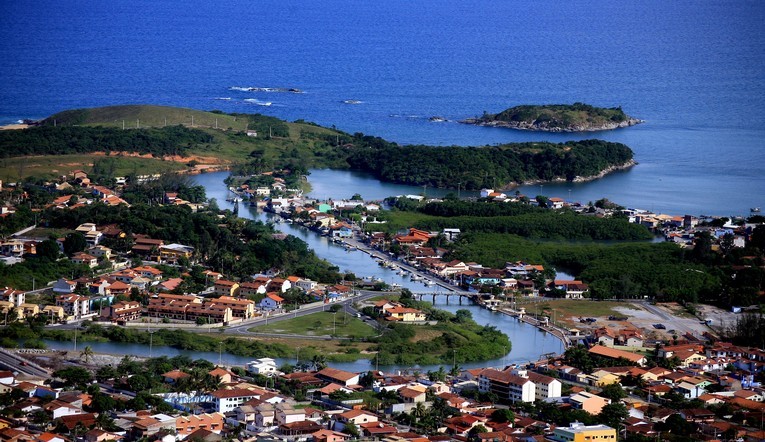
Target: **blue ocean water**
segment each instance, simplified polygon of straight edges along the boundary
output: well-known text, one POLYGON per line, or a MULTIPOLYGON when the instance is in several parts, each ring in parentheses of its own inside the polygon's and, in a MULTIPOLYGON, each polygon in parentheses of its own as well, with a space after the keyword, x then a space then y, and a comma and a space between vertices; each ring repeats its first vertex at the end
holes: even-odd
POLYGON ((0 3, 0 122, 42 117, 67 108, 128 103, 149 103, 243 112, 259 112, 291 120, 303 119, 353 132, 375 134, 402 143, 481 145, 515 141, 572 139, 597 137, 629 144, 640 166, 593 183, 546 185, 543 193, 581 200, 608 197, 623 204, 675 213, 746 214, 751 206, 765 206, 765 31, 765 3, 757 1, 710 2, 490 1, 361 2, 342 0, 315 2, 288 0, 187 2, 137 0, 38 2, 7 0, 0 3), (627 113, 648 121, 641 126, 599 134, 541 134, 427 121, 431 115, 454 120, 525 103, 568 103, 579 101, 601 106, 622 106, 627 113), (298 87, 304 94, 231 91, 230 87, 298 87), (267 107, 244 102, 247 97, 274 104, 267 107), (360 104, 344 104, 343 100, 359 100, 360 104))

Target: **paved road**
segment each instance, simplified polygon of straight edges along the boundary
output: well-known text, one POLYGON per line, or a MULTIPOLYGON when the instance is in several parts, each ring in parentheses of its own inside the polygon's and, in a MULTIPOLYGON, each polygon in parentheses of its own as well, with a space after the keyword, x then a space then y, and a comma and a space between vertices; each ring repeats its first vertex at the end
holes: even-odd
POLYGON ((9 370, 32 376, 47 378, 51 378, 51 373, 47 370, 41 367, 35 363, 26 359, 19 355, 2 349, 0 349, 0 366, 4 366, 9 370))

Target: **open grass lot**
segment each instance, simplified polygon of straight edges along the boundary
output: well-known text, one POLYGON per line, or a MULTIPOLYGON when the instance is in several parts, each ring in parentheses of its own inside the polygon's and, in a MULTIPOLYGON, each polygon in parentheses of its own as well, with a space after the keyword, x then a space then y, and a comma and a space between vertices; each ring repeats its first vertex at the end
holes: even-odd
MULTIPOLYGON (((30 176, 52 178, 68 174, 74 170, 81 169, 87 172, 92 171, 93 160, 105 157, 91 154, 77 154, 73 155, 36 156, 5 158, 0 161, 0 177, 9 183, 30 176)), ((164 161, 160 159, 148 158, 112 156, 115 162, 115 176, 124 176, 132 173, 147 174, 163 173, 181 170, 188 168, 183 164, 178 162, 164 161)))
POLYGON ((544 312, 551 316, 554 311, 556 320, 568 320, 568 322, 577 323, 579 317, 585 318, 590 317, 607 317, 611 315, 620 316, 630 316, 629 314, 623 313, 624 309, 636 309, 635 305, 624 302, 581 300, 555 299, 533 304, 525 305, 527 311, 532 312, 536 311, 541 313, 544 312), (621 310, 614 310, 618 307, 621 310))
POLYGON ((376 335, 376 331, 361 320, 341 312, 335 314, 328 311, 326 312, 319 312, 304 316, 274 323, 260 326, 248 329, 253 332, 295 334, 313 336, 318 336, 333 335, 343 337, 356 337, 358 338, 369 337, 376 335))

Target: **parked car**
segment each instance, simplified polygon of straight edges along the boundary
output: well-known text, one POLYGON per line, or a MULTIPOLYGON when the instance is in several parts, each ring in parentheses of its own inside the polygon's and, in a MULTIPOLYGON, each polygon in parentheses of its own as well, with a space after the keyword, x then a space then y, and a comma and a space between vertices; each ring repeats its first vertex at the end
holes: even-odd
POLYGON ((660 323, 656 323, 658 324, 653 324, 653 326, 654 328, 663 330, 666 329, 666 326, 660 323))

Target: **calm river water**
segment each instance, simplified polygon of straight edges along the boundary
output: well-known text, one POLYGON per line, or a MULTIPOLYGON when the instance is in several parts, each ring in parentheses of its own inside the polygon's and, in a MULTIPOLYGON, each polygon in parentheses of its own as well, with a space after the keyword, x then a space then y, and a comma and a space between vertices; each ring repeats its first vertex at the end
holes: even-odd
MULTIPOLYGON (((448 304, 445 296, 436 296, 436 307, 453 312, 459 309, 468 309, 478 323, 493 325, 508 335, 512 343, 512 349, 504 358, 478 363, 461 364, 465 367, 498 366, 508 363, 535 360, 545 353, 562 351, 562 344, 557 338, 508 316, 481 308, 467 300, 460 304, 454 297, 448 304)), ((396 283, 420 293, 432 293, 433 289, 398 275, 392 270, 381 267, 368 255, 358 251, 348 251, 314 232, 298 226, 281 222, 274 225, 279 230, 304 240, 318 256, 329 261, 344 271, 349 271, 359 276, 380 278, 389 284, 396 283)), ((206 188, 207 196, 216 199, 220 208, 234 208, 226 200, 227 189, 223 181, 228 175, 228 171, 195 176, 195 181, 206 188)), ((417 189, 410 186, 400 186, 382 185, 379 195, 371 191, 376 187, 368 178, 362 176, 349 187, 341 186, 346 189, 360 188, 362 195, 368 198, 382 198, 382 194, 391 190, 401 193, 414 193, 417 189)), ((97 352, 148 356, 150 350, 145 345, 114 343, 87 343, 97 352)), ((153 347, 153 356, 186 354, 192 357, 218 361, 218 353, 190 352, 167 347, 153 347)), ((330 363, 334 367, 351 371, 359 371, 372 369, 374 361, 360 360, 352 363, 330 363)), ((273 220, 272 215, 241 206, 239 213, 241 217, 269 222, 273 220)), ((223 353, 222 358, 223 363, 242 365, 252 359, 223 353)), ((48 341, 49 348, 57 349, 72 349, 72 343, 48 341)), ((351 173, 321 171, 321 176, 327 179, 330 173, 337 173, 340 179, 347 181, 353 177, 351 173)), ((381 366, 384 370, 407 369, 413 367, 381 366)), ((437 369, 437 366, 428 366, 423 369, 437 369)), ((278 362, 295 362, 295 358, 278 362)))

